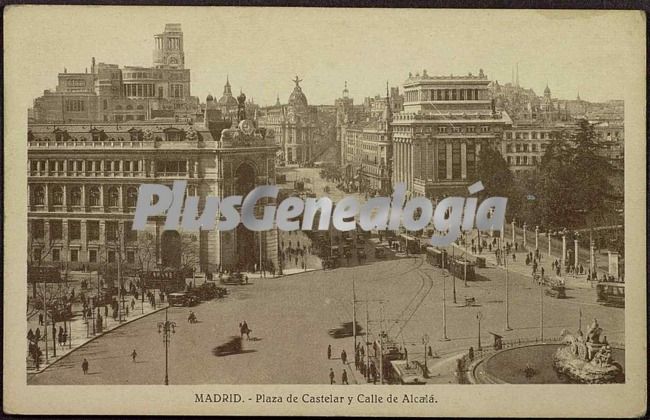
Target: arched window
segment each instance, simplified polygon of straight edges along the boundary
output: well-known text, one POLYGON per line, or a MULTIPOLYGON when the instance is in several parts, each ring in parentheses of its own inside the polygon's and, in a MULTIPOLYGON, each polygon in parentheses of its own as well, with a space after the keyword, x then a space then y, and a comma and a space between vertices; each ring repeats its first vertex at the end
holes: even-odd
POLYGON ((127 105, 126 108, 126 110, 131 110, 133 109, 132 105, 127 105))
POLYGON ((60 187, 56 187, 53 189, 52 196, 52 201, 54 205, 63 205, 63 189, 60 187))
POLYGON ((137 109, 139 110, 143 110, 144 108, 144 106, 142 105, 137 105, 137 109))
POLYGON ((115 110, 122 110, 122 106, 120 105, 116 105, 115 108, 115 110))
POLYGON ((136 188, 132 187, 129 187, 127 191, 127 207, 136 207, 138 192, 136 188))
POLYGON ((74 206, 80 206, 81 204, 81 188, 79 187, 73 187, 71 190, 70 195, 70 199, 71 203, 70 204, 74 206))
POLYGON ((45 198, 44 188, 41 186, 36 186, 33 190, 33 194, 32 201, 34 205, 43 205, 44 203, 44 196, 45 198))
POLYGON ((111 207, 117 207, 119 204, 119 192, 117 188, 115 187, 111 187, 108 191, 108 205, 111 207))
POLYGON ((99 187, 94 186, 89 189, 89 202, 90 206, 100 206, 100 200, 101 200, 99 187))

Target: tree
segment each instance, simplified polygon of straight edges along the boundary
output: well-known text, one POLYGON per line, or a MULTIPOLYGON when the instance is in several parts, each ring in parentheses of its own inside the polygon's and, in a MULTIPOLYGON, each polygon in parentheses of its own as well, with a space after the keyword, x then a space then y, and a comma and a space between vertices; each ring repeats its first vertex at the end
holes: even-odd
POLYGON ((490 147, 483 147, 480 152, 478 158, 477 176, 484 186, 484 190, 479 195, 480 200, 489 197, 499 196, 508 198, 507 215, 514 217, 518 213, 520 206, 521 196, 519 191, 516 187, 514 177, 509 168, 507 163, 499 151, 490 147))
POLYGON ((605 157, 599 153, 601 147, 591 126, 587 121, 582 120, 577 131, 563 131, 552 140, 542 158, 537 185, 538 199, 538 211, 542 223, 552 228, 575 228, 605 220, 612 211, 612 205, 622 198, 613 191, 609 178, 613 173, 613 168, 605 157))

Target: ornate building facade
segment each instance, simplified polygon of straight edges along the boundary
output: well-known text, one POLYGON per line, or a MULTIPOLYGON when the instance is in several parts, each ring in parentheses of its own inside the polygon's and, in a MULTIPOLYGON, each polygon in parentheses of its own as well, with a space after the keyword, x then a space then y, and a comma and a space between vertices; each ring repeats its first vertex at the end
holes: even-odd
POLYGON ((93 56, 90 69, 82 73, 63 72, 58 74, 58 83, 54 91, 46 90, 43 95, 34 100, 33 108, 29 110, 30 120, 35 123, 61 123, 82 124, 92 122, 116 122, 143 121, 158 117, 167 117, 189 119, 196 119, 202 116, 198 98, 191 96, 190 85, 190 70, 185 68, 183 44, 183 34, 180 24, 166 24, 163 33, 154 36, 153 66, 149 67, 127 66, 121 68, 115 64, 96 63, 93 56))
POLYGON ((477 162, 481 147, 499 148, 505 128, 512 124, 507 112, 496 110, 488 89, 489 81, 481 69, 478 75, 450 76, 429 76, 425 70, 422 74, 410 74, 404 85, 404 111, 394 115, 392 122, 393 160, 392 183, 404 182, 410 194, 425 196, 436 200, 448 195, 466 195, 468 185, 476 180, 477 162))
POLYGON ((274 132, 276 140, 280 148, 278 159, 281 164, 307 164, 313 160, 313 150, 314 137, 319 130, 318 123, 318 114, 315 107, 309 106, 306 95, 304 94, 300 85, 301 80, 297 75, 294 80, 295 86, 289 98, 287 105, 281 105, 278 98, 276 105, 261 109, 258 123, 260 127, 274 132))
MULTIPOLYGON (((94 269, 106 264, 114 264, 119 255, 126 268, 151 270, 160 267, 188 266, 206 272, 214 272, 223 267, 249 269, 260 262, 267 267, 277 267, 277 231, 251 232, 241 225, 231 231, 185 232, 181 230, 163 230, 164 217, 150 218, 146 231, 133 231, 131 226, 137 201, 138 186, 145 183, 156 183, 171 186, 175 180, 187 180, 186 196, 200 196, 199 211, 203 208, 207 196, 245 195, 256 186, 274 183, 276 146, 273 132, 255 127, 253 122, 246 118, 244 107, 245 95, 240 95, 239 124, 231 129, 231 122, 216 119, 206 111, 205 124, 159 119, 155 121, 132 121, 126 124, 104 123, 29 124, 28 141, 29 174, 28 243, 30 264, 64 264, 77 268, 83 265, 94 269)), ((267 201, 260 201, 256 210, 260 212, 267 201)))

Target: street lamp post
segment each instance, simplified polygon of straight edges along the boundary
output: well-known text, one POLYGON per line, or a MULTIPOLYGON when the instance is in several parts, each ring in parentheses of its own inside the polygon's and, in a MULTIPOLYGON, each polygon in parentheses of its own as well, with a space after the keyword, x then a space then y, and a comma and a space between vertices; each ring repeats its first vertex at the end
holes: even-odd
POLYGON ((540 280, 539 285, 539 331, 540 341, 544 341, 544 282, 540 280))
POLYGON ((523 248, 525 249, 527 246, 527 242, 526 229, 527 225, 525 221, 523 224, 523 248))
POLYGON ((551 257, 551 234, 550 229, 548 232, 547 230, 548 244, 548 256, 551 257))
POLYGON ((514 247, 515 239, 516 239, 515 232, 515 220, 513 219, 511 223, 512 227, 512 244, 514 247))
POLYGON ((171 337, 171 334, 174 334, 175 332, 176 323, 168 320, 168 311, 169 310, 165 309, 165 322, 158 322, 158 333, 162 334, 165 347, 165 377, 164 381, 165 385, 169 385, 168 370, 168 350, 171 337))
POLYGON ((504 330, 507 331, 511 331, 512 329, 509 325, 509 275, 507 265, 507 258, 504 258, 504 263, 506 279, 505 290, 505 325, 504 330))
POLYGON ((537 251, 539 248, 539 226, 536 226, 535 229, 535 250, 537 251))
POLYGON ((427 360, 427 345, 429 342, 429 338, 428 334, 424 334, 422 338, 422 342, 424 346, 424 364, 423 375, 424 379, 429 377, 428 373, 427 360))
POLYGON ((446 311, 446 277, 447 277, 445 273, 442 274, 443 284, 443 336, 440 341, 448 341, 450 340, 447 336, 446 311))
POLYGON ((481 321, 483 317, 483 316, 482 312, 479 311, 476 316, 478 323, 478 344, 477 348, 478 350, 482 350, 481 341, 481 321))

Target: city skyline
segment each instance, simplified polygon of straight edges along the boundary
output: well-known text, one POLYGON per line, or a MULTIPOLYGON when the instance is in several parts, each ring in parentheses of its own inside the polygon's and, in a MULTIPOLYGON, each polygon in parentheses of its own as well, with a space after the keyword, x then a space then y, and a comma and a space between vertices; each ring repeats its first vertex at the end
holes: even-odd
MULTIPOLYGON (((625 55, 631 52, 620 48, 626 35, 625 29, 616 25, 618 12, 572 12, 572 25, 566 25, 566 14, 560 20, 553 12, 529 11, 527 19, 510 22, 511 12, 487 10, 480 15, 461 10, 368 10, 332 10, 324 17, 319 17, 318 10, 295 9, 288 18, 281 9, 268 9, 263 20, 251 9, 237 10, 229 8, 209 9, 199 19, 186 8, 162 9, 153 14, 141 9, 131 9, 134 18, 142 23, 136 27, 123 26, 123 13, 106 13, 106 19, 93 23, 82 17, 90 11, 80 7, 67 32, 41 26, 40 36, 25 38, 27 56, 21 62, 31 64, 25 71, 32 99, 47 89, 54 89, 58 72, 85 72, 93 56, 100 62, 131 66, 149 66, 154 45, 150 34, 158 33, 164 21, 181 23, 185 36, 186 67, 192 70, 192 94, 203 102, 208 94, 219 97, 228 76, 234 92, 243 91, 259 105, 273 105, 278 97, 285 104, 293 86, 292 78, 299 74, 310 105, 334 104, 334 99, 341 96, 345 80, 352 98, 359 104, 364 97, 382 94, 387 80, 391 86, 401 86, 411 72, 415 74, 426 69, 429 75, 477 74, 482 67, 489 79, 503 84, 511 82, 514 69, 518 66, 519 84, 541 95, 547 83, 556 99, 575 99, 579 92, 581 99, 596 102, 624 98, 624 83, 609 76, 614 73, 625 73, 625 55), (374 58, 381 58, 381 71, 355 72, 374 58), (54 48, 43 48, 43 43, 66 45, 75 42, 75 48, 58 51, 54 48), (78 37, 91 30, 105 34, 101 47, 94 36, 78 37), (493 29, 505 24, 509 27, 508 40, 493 29), (309 28, 308 32, 295 37, 297 28, 309 28), (424 23, 434 28, 430 35, 423 31, 424 23), (336 37, 324 37, 322 33, 331 33, 336 28, 336 37), (562 42, 563 49, 554 48, 556 39, 562 42), (441 33, 437 24, 443 22, 447 25, 441 33), (535 55, 525 54, 532 48, 540 52, 535 55), (528 32, 529 27, 538 27, 536 34, 528 32), (390 21, 383 18, 388 15, 396 17, 390 21), (290 61, 300 55, 300 63, 290 61), (130 45, 127 49, 119 47, 126 42, 130 45), (399 23, 405 19, 412 24, 399 23)), ((32 16, 30 26, 40 26, 38 21, 69 13, 69 7, 52 7, 47 15, 32 16)), ((25 108, 31 107, 31 98, 25 98, 25 108)))

